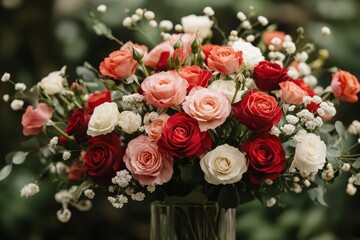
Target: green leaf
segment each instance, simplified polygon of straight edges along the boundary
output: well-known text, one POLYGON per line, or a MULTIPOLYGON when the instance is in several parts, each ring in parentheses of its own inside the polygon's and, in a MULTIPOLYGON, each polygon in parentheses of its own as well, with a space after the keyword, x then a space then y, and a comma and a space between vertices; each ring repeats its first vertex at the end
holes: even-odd
POLYGON ((28 154, 28 152, 26 152, 18 151, 18 153, 17 151, 13 157, 12 162, 13 163, 17 165, 20 165, 21 164, 25 161, 28 154))
POLYGON ((239 202, 238 196, 237 189, 234 185, 225 185, 220 191, 218 197, 217 201, 218 201, 220 206, 226 209, 229 208, 236 208, 239 202))
POLYGON ((354 163, 353 162, 351 166, 356 169, 360 169, 360 158, 358 158, 354 163))
POLYGON ((325 193, 324 183, 322 179, 318 178, 314 181, 317 183, 317 187, 312 188, 308 190, 309 197, 314 201, 318 203, 323 206, 328 206, 326 202, 325 201, 324 197, 325 193))
POLYGON ((5 165, 0 171, 0 181, 4 180, 11 172, 12 168, 12 164, 7 164, 9 165, 5 165))
POLYGON ((344 141, 346 137, 346 130, 342 122, 338 121, 336 121, 335 124, 335 128, 341 139, 342 138, 344 141))
POLYGON ((332 132, 335 128, 336 127, 332 124, 323 124, 322 128, 321 126, 319 130, 319 131, 323 133, 327 133, 332 132))
POLYGON ((74 194, 74 201, 77 202, 84 190, 88 189, 89 187, 93 185, 93 182, 90 180, 86 180, 86 181, 79 185, 75 191, 74 194))

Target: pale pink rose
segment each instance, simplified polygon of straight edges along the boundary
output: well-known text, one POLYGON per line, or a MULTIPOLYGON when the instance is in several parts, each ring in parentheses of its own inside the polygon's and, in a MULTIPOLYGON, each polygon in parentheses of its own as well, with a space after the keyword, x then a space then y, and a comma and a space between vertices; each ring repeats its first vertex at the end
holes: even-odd
POLYGON ((163 131, 163 129, 166 124, 167 120, 169 117, 169 115, 162 113, 153 121, 150 124, 146 125, 145 126, 145 131, 148 135, 152 142, 153 141, 158 141, 160 138, 163 131))
POLYGON ((141 87, 144 92, 144 97, 147 102, 157 107, 165 108, 182 103, 184 100, 186 95, 187 89, 189 85, 187 81, 179 76, 175 71, 169 71, 167 72, 162 72, 156 73, 148 77, 142 82, 141 87))
POLYGON ((291 81, 287 81, 279 83, 281 90, 281 97, 284 102, 288 104, 300 105, 303 104, 303 98, 304 96, 308 96, 308 93, 300 87, 291 81))
POLYGON ((144 57, 143 61, 145 65, 154 69, 158 69, 162 70, 167 69, 166 65, 167 63, 167 59, 173 54, 174 50, 173 46, 171 45, 169 41, 165 41, 167 42, 163 42, 156 46, 144 57))
MULTIPOLYGON (((195 34, 186 33, 184 34, 172 34, 170 37, 169 41, 172 46, 180 39, 183 45, 184 55, 185 58, 189 57, 191 54, 191 45, 194 40, 196 36, 195 34)), ((200 37, 198 37, 201 43, 202 39, 201 37, 200 37)))
POLYGON ((42 130, 42 128, 48 121, 52 116, 52 110, 48 105, 44 103, 40 103, 35 109, 31 106, 27 107, 25 112, 22 117, 22 121, 21 123, 23 127, 23 134, 26 136, 39 134, 42 130))
POLYGON ((212 70, 220 72, 224 74, 230 74, 235 72, 239 69, 242 64, 243 60, 241 51, 237 51, 235 50, 231 47, 215 46, 210 52, 210 53, 207 59, 208 67, 212 70))
POLYGON ((214 129, 224 123, 226 119, 229 115, 231 111, 231 106, 230 102, 224 93, 215 89, 211 89, 200 87, 195 87, 190 91, 183 104, 183 108, 186 113, 192 118, 198 121, 200 129, 203 132, 209 129, 214 129))
POLYGON ((127 168, 134 178, 144 185, 153 184, 158 184, 160 185, 169 181, 173 174, 173 160, 171 156, 164 152, 160 152, 157 144, 144 135, 140 135, 140 136, 134 139, 129 142, 124 156, 123 158, 127 168))

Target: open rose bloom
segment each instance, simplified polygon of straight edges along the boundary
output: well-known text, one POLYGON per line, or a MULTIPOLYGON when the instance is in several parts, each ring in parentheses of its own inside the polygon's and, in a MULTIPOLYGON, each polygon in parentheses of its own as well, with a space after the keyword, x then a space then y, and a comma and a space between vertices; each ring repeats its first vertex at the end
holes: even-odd
MULTIPOLYGON (((223 41, 212 41, 211 36, 218 36, 212 11, 207 7, 206 16, 190 15, 181 19, 181 25, 165 21, 159 24, 162 34, 151 40, 156 43, 148 47, 145 42, 126 41, 105 54, 97 69, 88 65, 82 68, 84 72, 72 85, 67 83, 65 68, 51 73, 32 89, 18 89, 13 101, 28 104, 22 117, 23 135, 32 137, 39 153, 30 155, 38 156, 47 167, 44 175, 59 183, 60 188, 55 199, 62 204, 61 221, 68 219, 63 214, 73 207, 79 208, 90 201, 84 195, 93 197, 92 191, 100 188, 108 194, 110 203, 116 208, 124 207, 128 201, 141 201, 150 194, 158 200, 164 201, 168 200, 191 203, 202 201, 217 202, 221 207, 234 208, 244 199, 259 199, 263 202, 275 199, 280 200, 279 193, 315 191, 322 195, 324 182, 333 181, 342 173, 349 177, 348 193, 353 194, 360 182, 356 147, 347 146, 350 134, 360 136, 360 125, 355 121, 347 131, 342 123, 328 121, 336 115, 339 100, 357 104, 360 85, 356 76, 342 70, 333 73, 332 77, 323 70, 313 69, 314 65, 309 63, 324 61, 324 58, 312 58, 311 49, 301 49, 291 40, 307 36, 290 36, 280 31, 268 31, 264 17, 257 21, 249 18, 251 32, 241 27, 239 31, 226 32, 223 41), (319 88, 316 82, 326 82, 331 85, 327 88, 319 88), (95 80, 84 79, 91 75, 95 80), (171 30, 175 24, 176 32, 171 30)), ((137 10, 138 21, 125 19, 123 25, 132 29, 155 27, 153 13, 147 10, 137 10)), ((27 157, 29 149, 25 149, 16 154, 12 152, 8 158, 18 163, 27 157)))

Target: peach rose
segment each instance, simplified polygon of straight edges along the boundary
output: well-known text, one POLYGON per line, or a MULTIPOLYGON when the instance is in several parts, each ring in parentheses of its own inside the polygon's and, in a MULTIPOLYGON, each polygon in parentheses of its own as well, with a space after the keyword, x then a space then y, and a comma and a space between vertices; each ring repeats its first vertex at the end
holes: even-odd
POLYGON ((215 89, 211 89, 199 87, 196 87, 191 90, 189 94, 185 99, 183 106, 184 111, 192 118, 198 121, 200 130, 202 132, 206 131, 209 129, 214 129, 223 123, 229 115, 231 111, 231 106, 230 102, 224 93, 215 89))
POLYGON ((198 86, 207 87, 208 83, 212 76, 212 73, 206 70, 201 68, 196 65, 191 65, 193 66, 184 66, 179 68, 178 71, 179 75, 186 80, 189 84, 189 86, 187 90, 189 91, 194 87, 198 86))
POLYGON ((133 74, 135 72, 137 65, 137 61, 134 60, 132 56, 132 51, 126 50, 127 49, 123 49, 112 52, 107 58, 105 58, 100 64, 99 69, 102 75, 109 77, 111 77, 117 80, 126 78, 133 74))
POLYGON ((281 47, 284 40, 286 34, 284 33, 286 32, 278 31, 265 31, 263 34, 262 39, 265 45, 268 46, 270 45, 273 38, 279 38, 281 42, 280 45, 281 47))
POLYGON ((333 91, 334 96, 340 100, 348 102, 354 103, 358 101, 358 97, 357 94, 360 90, 360 85, 357 78, 353 75, 348 72, 340 70, 340 71, 332 75, 332 78, 331 87, 333 91))
POLYGON ((287 81, 279 83, 281 90, 281 97, 284 102, 290 104, 300 105, 303 104, 303 98, 304 96, 308 96, 307 92, 293 82, 291 81, 287 81))
POLYGON ((160 185, 167 182, 171 179, 173 172, 173 160, 171 156, 164 152, 160 152, 156 143, 151 141, 149 138, 143 135, 141 135, 134 139, 129 142, 124 156, 123 158, 127 168, 134 178, 138 180, 141 184, 145 185, 152 184, 158 184, 160 185))
POLYGON ((170 71, 166 72, 162 72, 156 73, 148 77, 142 82, 141 87, 144 93, 144 99, 149 103, 157 107, 167 108, 173 105, 177 105, 183 102, 186 95, 186 91, 189 85, 187 81, 179 76, 175 71, 170 71))
POLYGON ((163 129, 166 124, 169 117, 169 115, 162 113, 153 121, 149 124, 145 125, 145 131, 148 135, 150 140, 153 141, 158 141, 160 138, 163 131, 163 129))
POLYGON ((235 72, 239 69, 242 64, 243 60, 242 57, 242 53, 243 52, 234 50, 232 47, 214 47, 210 52, 210 53, 207 59, 208 67, 212 70, 218 71, 224 74, 230 74, 235 72))
POLYGON ((39 134, 42 130, 42 128, 48 121, 52 116, 52 110, 48 105, 44 103, 40 103, 35 109, 31 106, 27 107, 25 112, 22 117, 22 121, 21 123, 23 127, 23 134, 26 136, 35 135, 39 134))

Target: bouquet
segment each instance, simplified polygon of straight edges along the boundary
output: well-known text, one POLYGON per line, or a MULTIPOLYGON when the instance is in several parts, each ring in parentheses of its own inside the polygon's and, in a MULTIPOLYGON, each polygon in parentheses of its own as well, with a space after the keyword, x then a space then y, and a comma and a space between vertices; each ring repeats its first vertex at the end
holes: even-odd
MULTIPOLYGON (((123 20, 123 27, 137 31, 144 36, 142 43, 123 42, 115 37, 110 29, 99 20, 106 11, 106 5, 100 5, 96 12, 90 13, 95 32, 119 43, 119 49, 115 49, 96 67, 86 63, 76 69, 77 78, 69 80, 64 66, 58 71, 52 72, 31 88, 22 83, 13 82, 9 73, 4 74, 1 80, 15 85, 15 94, 3 96, 13 110, 25 110, 21 121, 24 135, 30 138, 22 144, 22 151, 10 152, 6 157, 6 164, 0 171, 1 180, 9 175, 14 165, 20 165, 27 159, 38 159, 44 167, 37 179, 21 188, 20 195, 27 198, 39 192, 41 181, 51 181, 58 188, 54 199, 62 205, 56 216, 62 223, 71 219, 71 208, 88 211, 97 192, 106 191, 109 204, 120 209, 130 201, 143 201, 145 197, 172 203, 204 204, 211 201, 225 208, 234 208, 242 203, 257 199, 269 208, 280 201, 283 194, 308 192, 311 199, 323 205, 326 185, 345 172, 349 177, 345 192, 354 195, 360 182, 360 153, 353 152, 360 143, 360 122, 356 120, 346 129, 341 122, 332 120, 341 101, 357 103, 360 85, 355 75, 335 67, 324 68, 329 52, 324 49, 316 50, 314 44, 306 43, 304 28, 299 28, 294 37, 278 30, 264 16, 257 16, 252 8, 249 13, 237 12, 238 27, 227 33, 222 30, 211 7, 205 7, 203 16, 190 15, 182 18, 181 23, 175 25, 169 20, 156 21, 154 12, 146 9, 138 9, 123 20), (324 79, 328 87, 318 86, 318 79, 324 79)), ((327 26, 318 31, 325 37, 332 33, 327 26)))

